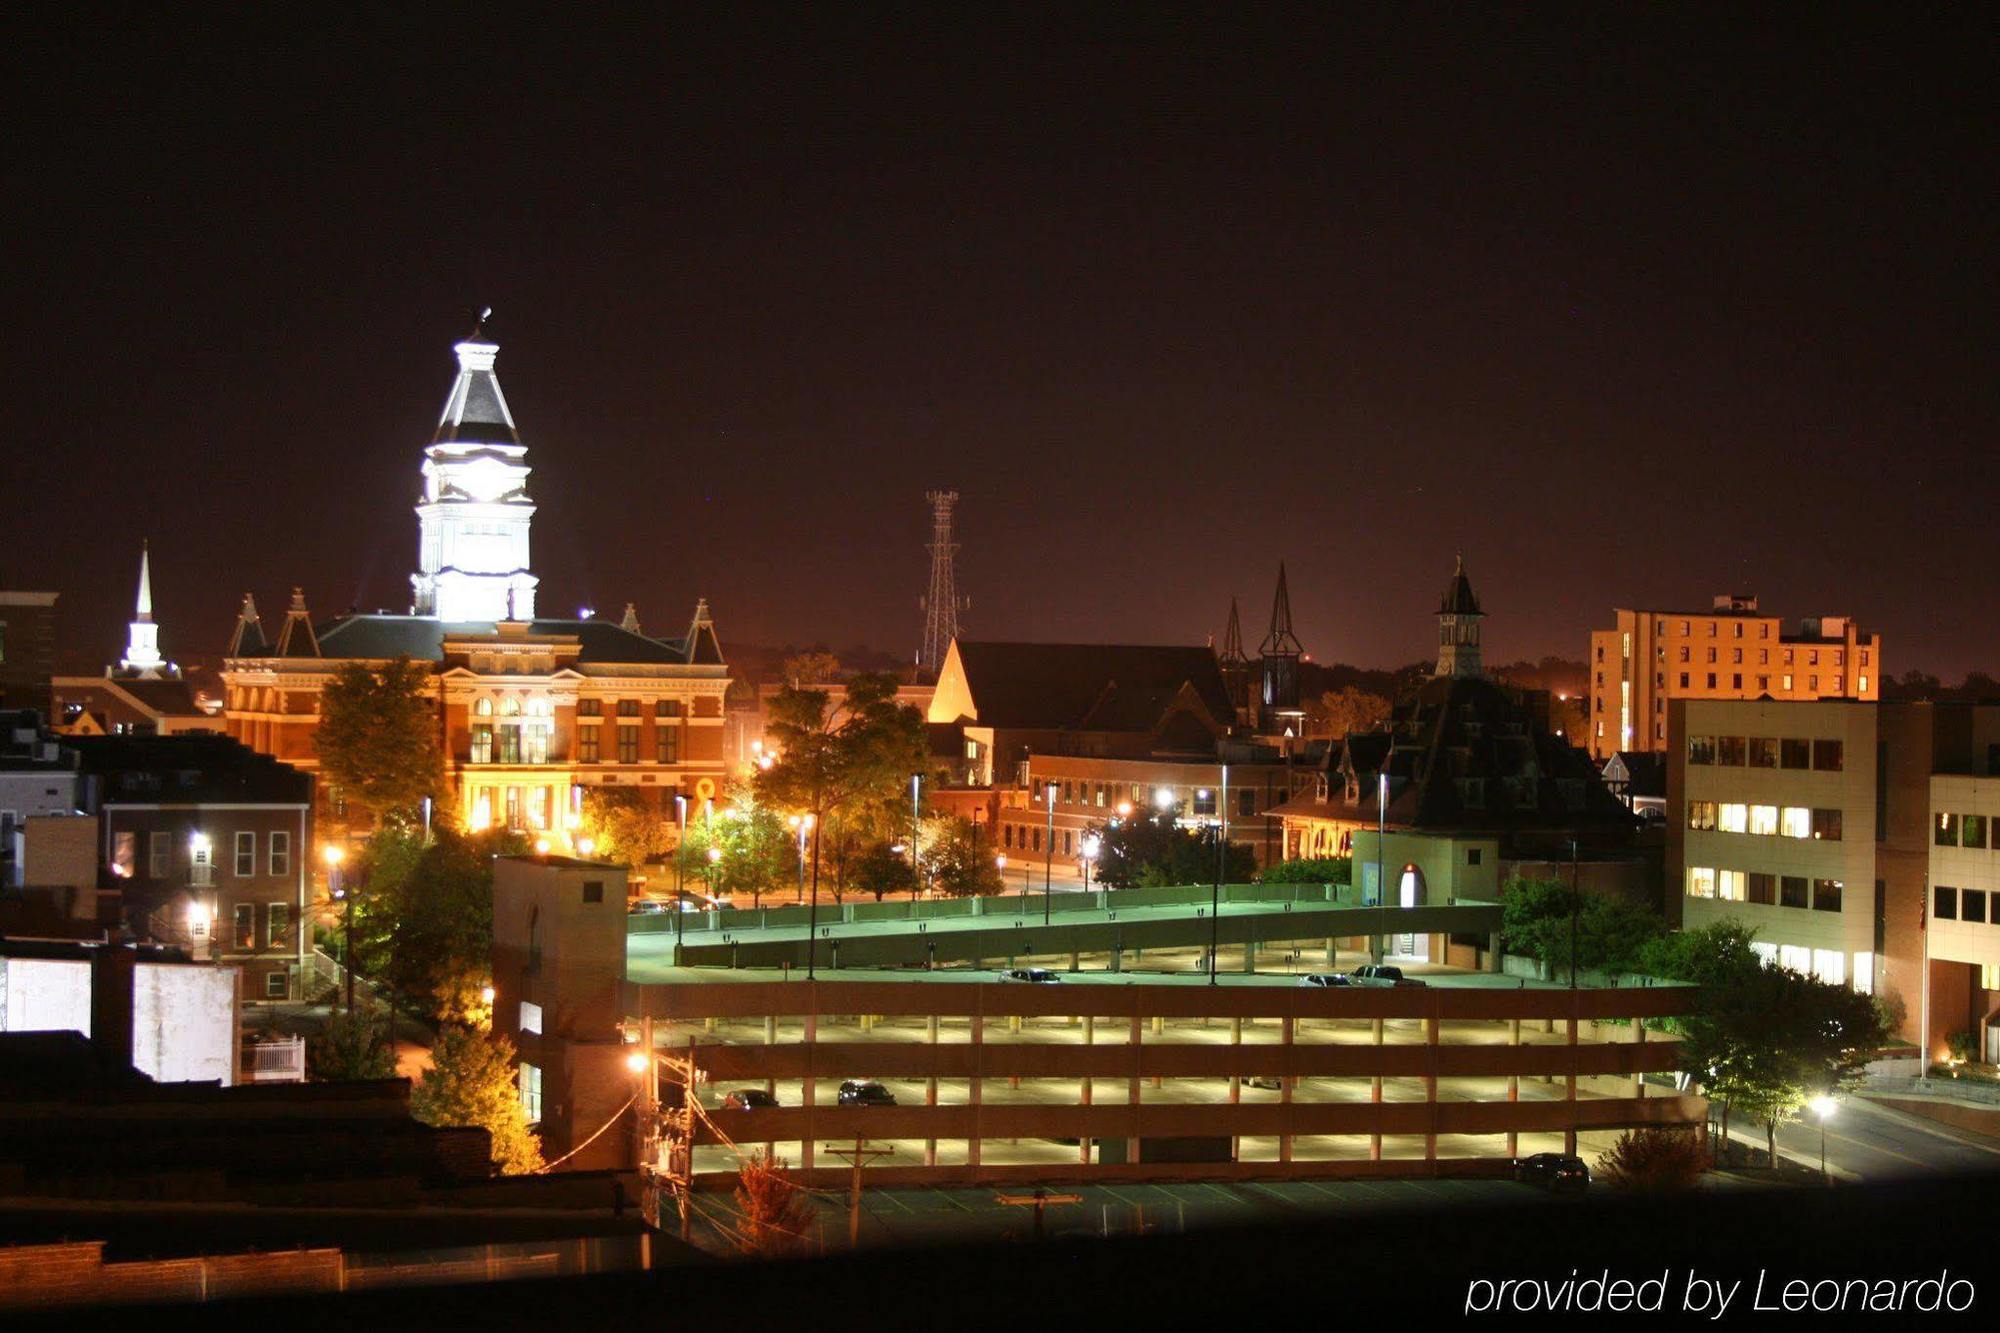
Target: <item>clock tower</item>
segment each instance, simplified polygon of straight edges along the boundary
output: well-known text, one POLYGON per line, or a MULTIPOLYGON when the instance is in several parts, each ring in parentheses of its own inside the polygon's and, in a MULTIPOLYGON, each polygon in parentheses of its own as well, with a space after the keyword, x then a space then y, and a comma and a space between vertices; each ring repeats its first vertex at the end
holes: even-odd
POLYGON ((414 614, 451 622, 533 620, 537 578, 530 570, 529 533, 535 507, 526 490, 530 468, 494 369, 498 346, 483 334, 483 321, 455 348, 459 369, 432 443, 425 449, 422 496, 416 508, 420 526, 420 570, 412 576, 414 614))

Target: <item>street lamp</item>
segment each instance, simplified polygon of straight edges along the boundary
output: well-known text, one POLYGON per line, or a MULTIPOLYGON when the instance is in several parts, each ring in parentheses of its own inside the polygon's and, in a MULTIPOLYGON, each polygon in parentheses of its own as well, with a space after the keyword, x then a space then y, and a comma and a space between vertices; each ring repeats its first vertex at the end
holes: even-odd
POLYGON ((341 881, 341 867, 345 857, 345 849, 335 844, 327 844, 323 850, 323 856, 328 868, 329 899, 342 903, 343 919, 343 963, 346 1011, 351 1015, 354 1010, 354 957, 352 927, 352 903, 341 881))
POLYGON ((1813 1097, 1808 1104, 1819 1120, 1820 1128, 1820 1161, 1823 1186, 1830 1184, 1827 1165, 1826 1146, 1826 1125, 1835 1113, 1838 1105, 1837 1101, 1832 1095, 1823 1094, 1813 1097))
POLYGON ((920 898, 923 893, 920 859, 921 816, 920 801, 921 774, 912 774, 911 783, 912 807, 912 834, 910 846, 913 874, 916 880, 916 892, 920 898))
POLYGON ((1092 834, 1085 837, 1082 844, 1083 876, 1084 892, 1089 893, 1092 864, 1099 854, 1101 847, 1101 841, 1098 835, 1092 834))
POLYGON ((1058 790, 1057 782, 1049 781, 1046 786, 1047 830, 1047 858, 1045 862, 1045 925, 1050 924, 1052 913, 1052 875, 1054 836, 1054 811, 1058 790))
POLYGON ((1172 789, 1168 787, 1156 787, 1153 792, 1154 804, 1159 811, 1164 812, 1170 809, 1174 803, 1174 794, 1172 789))

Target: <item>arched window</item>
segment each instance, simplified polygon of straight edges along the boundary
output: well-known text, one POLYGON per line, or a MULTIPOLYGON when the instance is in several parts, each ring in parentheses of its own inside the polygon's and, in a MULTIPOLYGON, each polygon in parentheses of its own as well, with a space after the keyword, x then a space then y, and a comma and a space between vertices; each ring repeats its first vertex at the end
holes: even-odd
POLYGON ((507 696, 501 700, 499 711, 501 716, 519 716, 521 712, 521 703, 519 699, 513 696, 507 696))
POLYGON ((493 715, 493 703, 490 698, 482 697, 475 701, 473 712, 476 716, 489 717, 493 715))

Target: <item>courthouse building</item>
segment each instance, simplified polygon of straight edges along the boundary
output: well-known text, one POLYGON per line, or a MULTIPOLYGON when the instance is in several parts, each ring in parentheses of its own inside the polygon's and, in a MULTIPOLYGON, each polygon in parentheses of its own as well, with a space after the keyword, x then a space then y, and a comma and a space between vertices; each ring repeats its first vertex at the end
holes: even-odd
MULTIPOLYGON (((540 617, 528 539, 536 506, 529 495, 526 453, 494 369, 498 346, 478 330, 455 347, 459 368, 435 435, 425 450, 418 504, 419 558, 409 614, 354 612, 315 622, 298 588, 275 635, 267 633, 252 596, 245 595, 223 669, 229 735, 297 767, 315 772, 320 692, 350 663, 379 668, 403 656, 428 666, 458 816, 468 828, 511 827, 566 849, 586 786, 630 787, 663 807, 680 795, 692 806, 718 794, 724 773, 723 731, 728 672, 705 600, 675 636, 647 632, 630 603, 620 619, 540 617)), ((323 819, 354 834, 366 833, 372 818, 323 782, 318 795, 323 819)))

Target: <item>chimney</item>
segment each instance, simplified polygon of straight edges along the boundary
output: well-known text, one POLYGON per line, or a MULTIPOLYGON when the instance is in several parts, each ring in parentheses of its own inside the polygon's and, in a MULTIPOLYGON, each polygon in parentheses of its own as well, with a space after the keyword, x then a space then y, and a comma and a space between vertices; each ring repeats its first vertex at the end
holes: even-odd
POLYGON ((93 951, 91 966, 91 1043, 100 1066, 108 1072, 123 1072, 133 1068, 134 991, 136 951, 129 946, 107 944, 93 951))

